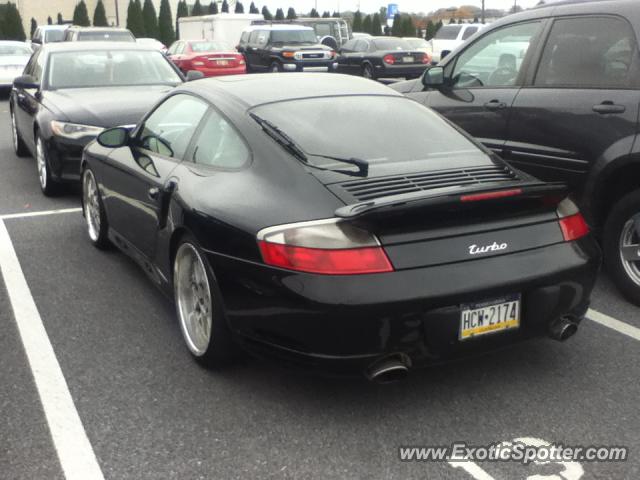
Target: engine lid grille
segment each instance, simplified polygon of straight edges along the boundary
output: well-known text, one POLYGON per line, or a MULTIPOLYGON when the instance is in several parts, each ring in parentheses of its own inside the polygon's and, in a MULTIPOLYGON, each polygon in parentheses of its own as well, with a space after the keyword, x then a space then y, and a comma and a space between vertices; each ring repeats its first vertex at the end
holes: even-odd
POLYGON ((434 189, 482 184, 518 180, 518 176, 507 166, 492 165, 488 166, 441 170, 433 172, 388 176, 346 182, 339 185, 340 189, 347 193, 359 202, 385 197, 434 189))

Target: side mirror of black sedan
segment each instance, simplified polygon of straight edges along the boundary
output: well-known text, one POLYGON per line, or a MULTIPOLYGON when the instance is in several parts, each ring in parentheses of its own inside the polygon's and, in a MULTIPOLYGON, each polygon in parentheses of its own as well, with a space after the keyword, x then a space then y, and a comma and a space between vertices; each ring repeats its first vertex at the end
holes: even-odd
POLYGON ((35 78, 30 75, 23 75, 14 79, 13 84, 15 88, 22 89, 36 89, 40 87, 40 85, 35 78))
POLYGON ((436 88, 440 87, 444 85, 444 67, 435 66, 427 69, 424 73, 422 77, 422 83, 425 87, 430 88, 436 88))
POLYGON ((129 129, 122 127, 115 127, 103 131, 97 138, 98 143, 102 146, 109 148, 118 148, 126 146, 128 144, 130 137, 129 133, 129 129))
POLYGON ((204 74, 202 72, 195 70, 189 70, 186 75, 186 79, 188 82, 191 81, 199 79, 204 78, 204 74))

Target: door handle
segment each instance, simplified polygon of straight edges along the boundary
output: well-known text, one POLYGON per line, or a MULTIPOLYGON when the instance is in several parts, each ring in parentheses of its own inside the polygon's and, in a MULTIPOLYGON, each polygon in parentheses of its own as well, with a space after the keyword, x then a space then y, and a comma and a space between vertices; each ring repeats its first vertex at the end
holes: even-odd
POLYGON ((504 109, 507 107, 506 103, 502 102, 498 100, 491 100, 491 101, 484 104, 484 107, 489 110, 499 110, 504 109))
POLYGON ((156 187, 153 187, 148 190, 148 195, 149 199, 153 200, 157 200, 160 196, 161 191, 160 188, 156 187))
POLYGON ((615 104, 611 101, 605 101, 600 104, 592 106, 592 110, 595 112, 601 114, 617 114, 624 113, 626 110, 625 106, 621 105, 615 104))

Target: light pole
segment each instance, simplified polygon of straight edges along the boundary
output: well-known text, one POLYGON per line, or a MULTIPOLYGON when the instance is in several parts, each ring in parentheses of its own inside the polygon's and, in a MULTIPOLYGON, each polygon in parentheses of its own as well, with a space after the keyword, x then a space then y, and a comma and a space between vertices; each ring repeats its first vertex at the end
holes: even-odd
POLYGON ((118 6, 119 0, 114 0, 115 4, 115 10, 116 22, 116 26, 119 26, 119 4, 118 6))
POLYGON ((484 24, 485 22, 485 0, 482 0, 481 15, 481 23, 484 24))

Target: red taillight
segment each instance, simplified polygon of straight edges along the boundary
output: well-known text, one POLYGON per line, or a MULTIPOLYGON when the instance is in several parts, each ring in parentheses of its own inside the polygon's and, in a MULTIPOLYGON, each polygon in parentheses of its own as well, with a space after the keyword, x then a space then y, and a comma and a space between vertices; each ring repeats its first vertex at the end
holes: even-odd
POLYGON ((422 63, 425 64, 430 64, 431 62, 431 58, 429 54, 428 53, 424 53, 422 59, 422 63))
POLYGON ((589 232, 589 228, 584 219, 581 213, 577 213, 577 214, 566 217, 559 220, 560 227, 565 241, 571 241, 576 240, 588 234, 589 232))
POLYGON ((388 64, 391 65, 395 64, 395 58, 393 55, 389 54, 383 57, 383 61, 388 64))
POLYGON ((460 198, 460 202, 469 202, 486 200, 502 198, 520 195, 522 193, 522 189, 513 189, 496 191, 486 192, 475 194, 462 195, 460 198))
POLYGON ((259 246, 265 263, 287 269, 320 274, 340 275, 378 273, 394 271, 382 247, 370 247, 351 249, 321 249, 301 247, 259 241, 259 246))
POLYGON ((267 264, 286 269, 312 273, 334 275, 346 275, 391 272, 393 268, 384 250, 380 245, 376 237, 368 232, 336 218, 266 228, 260 231, 257 236, 258 244, 263 260, 267 264))

